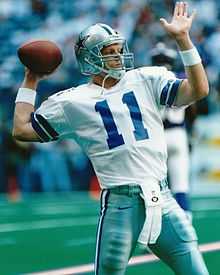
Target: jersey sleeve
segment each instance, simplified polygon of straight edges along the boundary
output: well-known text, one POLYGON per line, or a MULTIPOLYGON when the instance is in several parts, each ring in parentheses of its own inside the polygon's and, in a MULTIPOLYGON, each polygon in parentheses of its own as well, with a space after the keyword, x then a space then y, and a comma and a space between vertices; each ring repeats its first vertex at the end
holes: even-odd
POLYGON ((42 104, 35 112, 31 114, 31 120, 32 126, 35 131, 40 138, 42 142, 46 142, 53 141, 68 135, 71 131, 71 129, 62 107, 62 103, 54 99, 54 97, 52 96, 42 103, 42 104))
POLYGON ((176 98, 178 89, 183 79, 176 78, 175 74, 173 72, 169 71, 164 67, 159 67, 154 66, 156 67, 143 67, 142 70, 142 74, 146 79, 146 81, 150 82, 153 96, 154 96, 158 105, 162 107, 162 106, 171 107, 173 106, 176 98))

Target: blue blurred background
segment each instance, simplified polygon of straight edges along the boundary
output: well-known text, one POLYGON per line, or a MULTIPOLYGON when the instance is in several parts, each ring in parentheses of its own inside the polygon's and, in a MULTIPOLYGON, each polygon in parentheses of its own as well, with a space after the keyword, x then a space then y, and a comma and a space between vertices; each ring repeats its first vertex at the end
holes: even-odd
MULTIPOLYGON (((0 115, 0 192, 12 192, 18 189, 22 192, 33 192, 87 190, 94 185, 94 173, 90 163, 77 145, 69 141, 53 143, 45 145, 32 143, 19 143, 14 141, 11 136, 11 130, 15 96, 24 74, 23 68, 17 57, 16 51, 21 44, 32 39, 49 39, 54 41, 61 47, 64 57, 64 61, 55 74, 40 84, 37 102, 37 106, 51 94, 68 87, 77 85, 87 80, 78 71, 73 51, 73 47, 76 36, 82 29, 95 22, 101 22, 109 24, 123 33, 128 40, 130 48, 135 54, 135 66, 150 65, 150 51, 158 41, 164 41, 169 47, 176 47, 173 42, 164 32, 159 23, 159 18, 164 17, 169 19, 175 2, 171 0, 162 1, 158 0, 151 1, 137 0, 122 1, 116 0, 67 0, 63 1, 59 0, 48 1, 44 0, 0 0, 0 7, 0 115)), ((190 34, 201 55, 208 74, 211 90, 209 97, 199 102, 196 106, 196 112, 188 114, 186 122, 190 143, 191 153, 192 191, 195 185, 204 182, 203 192, 209 190, 211 185, 215 193, 219 188, 220 174, 220 161, 218 156, 220 145, 220 129, 219 125, 220 101, 220 2, 212 0, 200 0, 196 1, 189 1, 190 9, 197 9, 197 16, 190 34), (208 151, 208 157, 200 157, 202 153, 206 156, 208 151)), ((183 69, 180 60, 176 68, 177 72, 181 73, 183 69)), ((201 191, 201 188, 195 187, 196 191, 201 191)))
MULTIPOLYGON (((9 275, 90 263, 93 259, 95 246, 95 231, 99 206, 96 200, 98 193, 98 184, 92 166, 77 144, 68 140, 45 144, 16 142, 11 135, 15 96, 24 76, 24 70, 17 57, 17 48, 24 42, 34 39, 48 39, 57 43, 62 50, 64 59, 57 72, 39 84, 37 106, 51 94, 87 81, 78 71, 73 51, 74 42, 78 33, 90 24, 101 22, 108 24, 119 30, 127 38, 130 49, 135 55, 135 66, 151 65, 150 52, 157 42, 162 41, 171 47, 176 48, 175 44, 164 32, 159 22, 160 17, 170 18, 175 2, 171 0, 67 0, 0 0, 0 168, 0 214, 1 220, 0 233, 0 274, 9 275)), ((186 126, 189 139, 190 157, 190 182, 193 218, 201 243, 219 240, 219 226, 217 220, 220 214, 220 107, 220 0, 197 0, 189 2, 190 10, 197 9, 197 16, 193 24, 191 35, 193 41, 200 53, 207 71, 210 85, 210 93, 208 97, 194 105, 190 112, 186 112, 186 126)), ((206 255, 206 262, 215 275, 219 272, 218 262, 219 256, 219 252, 206 255)), ((171 274, 166 266, 152 266, 148 274, 171 274)), ((179 75, 183 74, 183 67, 179 57, 176 63, 176 71, 179 75)), ((136 274, 143 274, 141 269, 137 269, 136 274)))

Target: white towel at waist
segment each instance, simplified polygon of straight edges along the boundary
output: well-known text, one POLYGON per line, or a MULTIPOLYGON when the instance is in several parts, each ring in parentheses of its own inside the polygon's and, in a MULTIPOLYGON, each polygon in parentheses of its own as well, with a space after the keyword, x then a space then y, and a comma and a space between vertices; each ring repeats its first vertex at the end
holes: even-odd
POLYGON ((162 217, 162 198, 160 190, 159 182, 157 180, 153 179, 146 179, 145 184, 140 184, 143 194, 141 194, 141 195, 144 200, 145 204, 146 216, 144 225, 138 239, 138 242, 145 245, 152 244, 154 244, 159 236, 161 231, 162 217))

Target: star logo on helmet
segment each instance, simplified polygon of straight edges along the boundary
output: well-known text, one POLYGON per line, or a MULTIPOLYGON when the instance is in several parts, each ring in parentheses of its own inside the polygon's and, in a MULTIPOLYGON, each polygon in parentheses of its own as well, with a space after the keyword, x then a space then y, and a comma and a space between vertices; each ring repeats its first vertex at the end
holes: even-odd
POLYGON ((79 39, 76 45, 75 46, 77 51, 80 51, 80 49, 85 48, 85 41, 88 39, 89 35, 86 36, 82 38, 79 38, 79 39))

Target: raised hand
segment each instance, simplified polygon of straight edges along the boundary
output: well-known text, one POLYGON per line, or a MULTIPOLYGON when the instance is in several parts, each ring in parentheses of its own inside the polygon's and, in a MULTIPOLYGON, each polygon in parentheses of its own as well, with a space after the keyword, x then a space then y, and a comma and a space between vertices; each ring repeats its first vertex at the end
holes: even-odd
POLYGON ((161 17, 160 21, 166 32, 170 35, 176 40, 180 40, 189 35, 189 32, 191 28, 192 22, 195 16, 195 10, 189 17, 188 12, 188 3, 186 2, 176 2, 172 19, 170 23, 168 23, 166 19, 162 18, 161 17))

